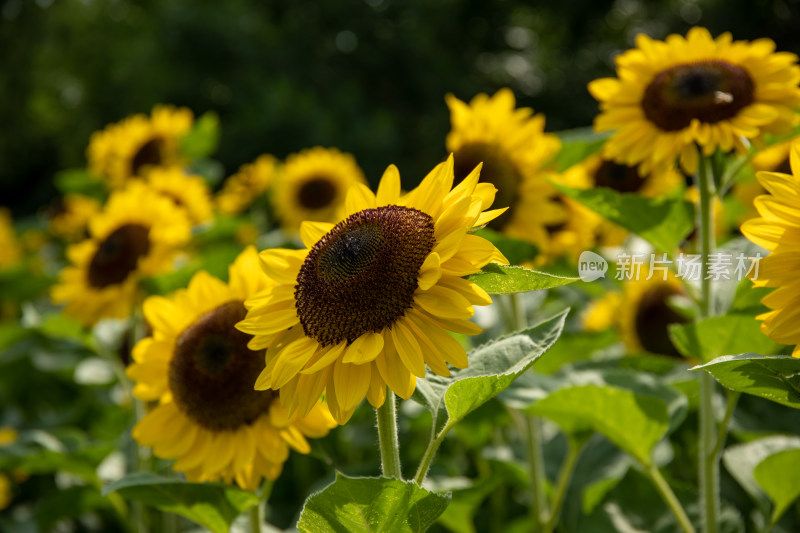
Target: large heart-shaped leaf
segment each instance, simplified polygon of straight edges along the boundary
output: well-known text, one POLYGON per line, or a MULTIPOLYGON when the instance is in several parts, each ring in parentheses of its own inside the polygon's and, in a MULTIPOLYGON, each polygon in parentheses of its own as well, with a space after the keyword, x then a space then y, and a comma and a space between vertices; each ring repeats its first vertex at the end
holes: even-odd
POLYGON ((674 324, 669 327, 669 335, 676 348, 686 357, 693 357, 705 362, 724 355, 737 354, 749 351, 754 351, 767 354, 774 353, 779 349, 779 345, 762 333, 760 329, 760 323, 752 315, 730 314, 730 315, 711 317, 692 324, 674 324))
POLYGON ((296 528, 301 532, 318 533, 333 532, 337 533, 362 532, 376 533, 383 532, 424 532, 445 510, 450 500, 450 494, 439 494, 423 489, 413 482, 387 478, 352 478, 337 472, 335 481, 320 492, 309 497, 306 501, 296 528))
POLYGON ((756 466, 753 474, 756 481, 770 497, 775 505, 771 515, 771 522, 776 523, 793 501, 800 497, 800 485, 797 481, 797 476, 800 471, 800 449, 789 449, 777 452, 767 457, 756 466))

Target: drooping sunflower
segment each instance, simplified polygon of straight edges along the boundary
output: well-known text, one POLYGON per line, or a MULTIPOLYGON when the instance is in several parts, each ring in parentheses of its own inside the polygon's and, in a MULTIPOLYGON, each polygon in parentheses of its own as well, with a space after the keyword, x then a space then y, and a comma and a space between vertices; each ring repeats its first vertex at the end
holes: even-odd
POLYGON ((60 201, 50 216, 49 225, 50 232, 68 241, 74 242, 86 237, 89 219, 101 210, 101 204, 97 199, 79 194, 67 194, 60 201))
POLYGON ((15 264, 21 258, 21 251, 13 224, 10 211, 4 207, 0 207, 0 269, 15 264))
POLYGON ((206 182, 201 176, 188 174, 180 167, 173 166, 168 168, 154 168, 148 174, 146 180, 148 185, 154 190, 173 201, 176 206, 186 210, 192 223, 199 224, 207 222, 211 219, 213 210, 209 188, 206 182))
POLYGON ((468 320, 474 312, 473 305, 490 305, 491 299, 481 288, 463 278, 493 261, 508 263, 491 243, 468 232, 471 228, 485 224, 504 212, 504 208, 483 212, 493 203, 495 190, 492 184, 478 184, 480 166, 453 188, 453 156, 426 176, 415 190, 401 196, 399 172, 391 165, 385 172, 375 195, 364 184, 353 185, 346 197, 344 219, 335 224, 304 221, 299 232, 307 250, 269 249, 260 254, 262 267, 277 284, 245 302, 249 314, 236 327, 255 336, 249 345, 254 350, 267 348, 266 365, 255 385, 259 389, 280 389, 281 400, 291 412, 306 413, 323 390, 334 418, 344 424, 365 396, 375 408, 384 404, 387 386, 405 400, 414 392, 417 377, 424 377, 426 365, 439 375, 449 375, 448 363, 460 369, 469 365, 464 349, 448 331, 476 335, 482 329, 468 320))
POLYGON ((796 121, 795 109, 800 106, 800 71, 796 55, 784 52, 775 53, 775 43, 767 38, 750 42, 733 40, 728 32, 714 39, 705 28, 693 27, 685 38, 674 33, 661 42, 642 34, 637 36, 635 49, 628 50, 615 59, 618 78, 605 78, 592 81, 588 89, 600 103, 601 112, 593 124, 598 131, 617 130, 604 147, 606 157, 632 166, 638 164, 640 173, 660 172, 673 165, 678 158, 686 173, 692 174, 698 169, 699 155, 697 144, 707 156, 717 150, 744 152, 748 146, 746 140, 759 139, 764 132, 785 133, 796 121))
POLYGON ((264 153, 253 162, 241 166, 237 173, 227 178, 222 188, 216 196, 216 207, 219 212, 230 215, 240 213, 249 207, 257 197, 261 195, 272 186, 279 166, 277 159, 270 155, 264 153))
POLYGON ((320 438, 336 425, 320 396, 310 401, 311 407, 307 416, 291 415, 280 404, 276 391, 254 390, 253 384, 265 365, 264 350, 252 351, 246 347, 251 336, 236 330, 234 325, 246 315, 244 300, 273 284, 260 269, 256 249, 249 246, 229 268, 229 280, 227 284, 203 272, 196 274, 186 288, 168 297, 149 297, 144 304, 145 318, 153 329, 153 335, 138 342, 133 351, 134 362, 128 369, 127 374, 135 381, 134 396, 145 401, 158 401, 158 405, 134 427, 133 436, 141 444, 153 448, 156 456, 177 460, 172 468, 185 473, 189 481, 235 481, 242 489, 255 490, 264 478, 277 479, 291 447, 302 454, 311 451, 306 437, 320 438))
MULTIPOLYGON (((582 189, 601 187, 608 188, 620 193, 633 193, 650 198, 656 198, 673 190, 680 186, 683 180, 680 174, 673 167, 659 174, 652 173, 641 177, 636 166, 628 166, 596 154, 565 170, 559 181, 569 186, 582 189)), ((627 235, 627 231, 603 218, 591 224, 596 234, 597 243, 602 246, 616 246, 621 244, 627 235)), ((587 217, 573 217, 587 219, 594 222, 597 215, 593 213, 587 217)))
POLYGON ((297 232, 302 221, 334 222, 338 217, 348 190, 354 184, 366 184, 364 176, 354 157, 335 148, 314 147, 288 156, 276 182, 272 198, 275 210, 280 218, 282 227, 287 231, 297 232))
POLYGON ((516 108, 515 98, 511 90, 505 88, 492 95, 478 94, 468 104, 451 95, 447 95, 446 101, 450 110, 451 130, 446 138, 446 149, 454 154, 456 183, 465 178, 478 164, 482 163, 481 182, 493 184, 498 190, 498 205, 509 206, 507 213, 488 224, 491 228, 535 243, 543 253, 547 253, 552 235, 567 222, 570 214, 555 188, 545 179, 543 172, 547 164, 560 149, 561 143, 555 135, 544 133, 545 117, 529 108, 516 108))
POLYGON ((742 233, 752 242, 770 251, 769 255, 760 260, 757 277, 752 278, 755 287, 775 287, 774 291, 762 299, 762 303, 772 310, 756 317, 762 321, 761 330, 776 342, 795 346, 792 356, 800 358, 800 286, 797 279, 797 271, 800 266, 800 144, 794 144, 790 154, 792 174, 773 172, 760 172, 755 176, 768 193, 757 197, 754 204, 761 217, 746 221, 741 228, 742 233))
POLYGON ((93 134, 90 139, 87 155, 90 170, 97 175, 103 177, 111 187, 120 187, 128 178, 136 176, 142 177, 150 169, 155 167, 179 165, 183 162, 179 150, 179 139, 191 130, 193 122, 193 113, 188 109, 169 106, 154 106, 150 117, 140 114, 134 115, 93 134))
POLYGON ((66 304, 64 312, 89 326, 104 317, 121 318, 129 316, 140 293, 138 283, 142 276, 152 275, 168 269, 177 250, 190 239, 191 226, 184 209, 176 209, 173 202, 140 182, 132 181, 128 186, 112 194, 103 210, 91 219, 89 225, 90 238, 67 248, 67 256, 72 264, 61 271, 58 282, 51 290, 52 301, 66 304))

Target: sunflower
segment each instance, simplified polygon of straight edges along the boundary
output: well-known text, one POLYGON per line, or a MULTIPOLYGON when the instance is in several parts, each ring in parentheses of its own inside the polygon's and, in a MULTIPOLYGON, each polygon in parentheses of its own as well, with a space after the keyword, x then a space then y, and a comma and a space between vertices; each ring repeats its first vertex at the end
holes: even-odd
MULTIPOLYGON (((641 176, 637 167, 621 164, 597 154, 589 157, 583 161, 568 168, 558 180, 568 186, 581 189, 600 187, 608 188, 620 193, 631 193, 650 198, 657 198, 679 187, 683 181, 681 176, 673 167, 659 174, 654 173, 641 176)), ((622 244, 628 232, 619 226, 601 218, 595 221, 598 216, 593 213, 579 218, 595 222, 586 226, 592 226, 596 234, 598 244, 605 246, 616 246, 622 244)))
POLYGON ((14 228, 10 211, 4 207, 0 207, 0 269, 14 264, 20 260, 21 252, 14 228))
POLYGON ((792 174, 773 172, 757 172, 757 179, 769 194, 758 196, 754 204, 761 217, 745 222, 741 228, 742 233, 752 242, 772 252, 760 261, 758 277, 752 281, 755 287, 773 287, 777 289, 761 300, 763 304, 772 310, 756 317, 762 321, 761 330, 776 342, 795 346, 792 356, 800 358, 800 328, 798 318, 800 311, 800 289, 796 273, 800 263, 800 175, 800 143, 792 146, 790 157, 792 174))
POLYGON ((89 326, 104 317, 121 318, 129 316, 139 295, 138 283, 140 278, 166 270, 170 265, 177 249, 189 240, 191 226, 184 210, 176 209, 173 202, 140 182, 132 181, 126 188, 112 193, 105 208, 91 219, 89 225, 90 238, 68 248, 67 256, 72 264, 61 271, 58 283, 52 288, 51 295, 54 302, 67 304, 64 312, 89 326))
POLYGON ((670 303, 670 299, 684 297, 685 293, 681 283, 670 271, 664 280, 663 272, 654 272, 650 280, 647 267, 643 266, 638 277, 625 282, 621 292, 610 292, 590 305, 581 317, 587 331, 602 331, 611 327, 616 328, 630 354, 651 353, 678 357, 682 356, 672 343, 668 334, 668 325, 687 323, 689 320, 674 310, 670 303))
POLYGON ((354 157, 335 148, 314 147, 288 156, 276 184, 272 198, 275 209, 285 230, 296 233, 302 221, 332 222, 338 217, 348 190, 352 184, 366 184, 365 178, 354 157))
POLYGON ((336 424, 320 397, 310 400, 310 412, 306 416, 291 415, 280 404, 277 393, 270 390, 253 390, 253 384, 264 367, 264 351, 253 352, 247 346, 250 336, 234 329, 234 324, 246 315, 244 300, 273 284, 260 270, 256 248, 248 247, 231 266, 227 284, 202 271, 193 277, 187 289, 180 290, 168 297, 149 297, 144 304, 145 318, 153 329, 153 335, 138 342, 133 351, 134 362, 126 372, 135 381, 134 396, 145 401, 158 401, 158 405, 134 427, 133 436, 140 444, 154 448, 155 456, 177 460, 172 468, 185 473, 189 481, 235 481, 242 489, 255 490, 264 478, 275 480, 280 473, 290 447, 303 454, 311 451, 306 437, 322 437, 336 424))
POLYGON ((640 173, 660 172, 673 165, 678 157, 685 172, 691 174, 697 171, 699 159, 698 144, 706 156, 717 150, 745 152, 748 140, 759 139, 764 132, 785 133, 797 121, 795 110, 800 104, 800 67, 796 66, 797 56, 786 52, 774 53, 775 43, 768 39, 733 42, 730 33, 725 33, 714 39, 706 29, 694 26, 685 37, 674 34, 659 42, 641 34, 636 39, 637 47, 616 57, 618 78, 595 79, 588 86, 590 92, 600 103, 601 112, 593 124, 598 131, 617 130, 604 147, 605 157, 633 166, 638 164, 640 173))
POLYGON ((51 233, 71 242, 80 240, 86 237, 88 223, 92 216, 99 212, 101 208, 100 202, 94 198, 78 194, 67 194, 60 201, 53 211, 49 219, 49 228, 51 233))
POLYGON ((173 201, 175 205, 186 210, 191 222, 195 224, 205 223, 211 219, 213 211, 209 188, 205 180, 197 175, 186 174, 182 168, 174 166, 167 168, 155 168, 147 174, 146 182, 154 190, 173 201))
POLYGON ((271 187, 274 181, 276 172, 279 167, 278 161, 271 155, 265 154, 260 156, 252 163, 242 165, 237 173, 227 178, 223 187, 216 196, 216 207, 219 212, 230 215, 240 213, 249 207, 257 197, 261 195, 271 187))
POLYGON ((489 224, 491 228, 534 243, 545 254, 549 251, 551 238, 568 220, 570 213, 557 191, 544 177, 543 170, 560 149, 561 143, 555 135, 544 133, 545 118, 542 114, 534 115, 530 108, 515 108, 515 99, 511 90, 504 88, 490 97, 485 94, 476 95, 468 104, 451 95, 445 97, 450 110, 451 130, 446 138, 446 149, 454 154, 456 183, 465 178, 478 163, 482 163, 481 181, 494 185, 498 190, 498 204, 510 207, 506 213, 489 224))
POLYGON ((189 132, 193 123, 193 113, 187 108, 175 108, 171 106, 155 106, 150 117, 138 114, 106 127, 103 131, 96 132, 91 136, 87 154, 90 171, 106 179, 111 187, 121 186, 129 177, 142 176, 152 167, 180 165, 183 161, 179 151, 179 139, 189 132))
POLYGON ((469 233, 470 228, 485 224, 503 213, 504 209, 483 212, 494 200, 495 186, 478 183, 480 166, 453 189, 453 156, 427 174, 418 187, 406 195, 400 194, 400 175, 393 165, 385 171, 376 195, 360 183, 348 190, 343 220, 335 224, 304 221, 299 232, 307 250, 268 249, 260 254, 262 268, 278 283, 245 302, 249 314, 236 327, 254 336, 249 345, 254 350, 267 348, 265 366, 256 383, 256 389, 280 389, 281 400, 291 412, 306 413, 324 390, 334 418, 344 424, 365 396, 374 407, 383 405, 387 387, 406 400, 414 391, 417 377, 424 377, 426 364, 438 375, 449 375, 448 363, 460 369, 469 365, 464 348, 447 331, 476 335, 481 329, 468 320, 474 312, 473 305, 488 305, 492 301, 482 289, 462 277, 478 271, 491 261, 508 262, 490 242, 469 233))

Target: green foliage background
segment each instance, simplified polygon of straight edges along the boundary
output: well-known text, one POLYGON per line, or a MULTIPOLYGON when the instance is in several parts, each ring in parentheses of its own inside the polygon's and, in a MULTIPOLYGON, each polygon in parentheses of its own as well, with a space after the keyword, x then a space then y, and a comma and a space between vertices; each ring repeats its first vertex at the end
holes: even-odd
POLYGON ((547 2, 452 0, 278 1, 234 0, 223 2, 133 0, 8 0, 0 6, 0 204, 10 206, 16 216, 32 213, 57 195, 51 179, 56 171, 85 165, 84 153, 90 133, 135 112, 147 113, 156 102, 190 106, 198 116, 209 109, 218 112, 224 129, 218 156, 228 174, 265 151, 280 157, 313 145, 336 146, 355 155, 373 184, 388 163, 397 163, 409 188, 444 154, 444 138, 450 126, 443 96, 450 91, 462 100, 509 85, 522 104, 545 114, 550 132, 589 125, 598 107, 585 88, 590 79, 614 74, 612 56, 632 46, 635 34, 644 31, 658 39, 700 23, 716 34, 730 30, 737 39, 773 38, 780 50, 800 52, 800 43, 791 18, 800 6, 798 0, 641 0, 547 2))

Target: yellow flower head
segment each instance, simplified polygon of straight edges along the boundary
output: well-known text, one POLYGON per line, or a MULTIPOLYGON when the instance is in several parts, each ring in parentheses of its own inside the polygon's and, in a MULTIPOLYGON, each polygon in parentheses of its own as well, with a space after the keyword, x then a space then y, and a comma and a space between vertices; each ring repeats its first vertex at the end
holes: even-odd
POLYGON ((193 277, 187 289, 180 290, 168 297, 149 297, 144 304, 145 318, 153 329, 152 335, 140 341, 133 349, 134 362, 126 372, 135 381, 134 396, 145 401, 158 401, 158 405, 134 427, 133 436, 140 444, 152 447, 156 456, 176 460, 173 469, 184 472, 190 481, 215 481, 236 482, 242 489, 255 490, 264 478, 275 480, 288 456, 290 447, 301 453, 308 453, 310 448, 306 437, 322 437, 336 424, 319 396, 310 401, 311 407, 307 416, 290 415, 280 403, 274 390, 253 390, 253 384, 264 367, 264 351, 252 352, 247 346, 251 336, 236 330, 234 325, 246 315, 244 300, 274 284, 260 271, 256 249, 249 246, 229 268, 229 282, 225 283, 202 271, 193 277))
POLYGON ((51 295, 54 302, 67 304, 64 312, 89 326, 104 317, 121 318, 129 316, 139 296, 138 283, 141 277, 155 274, 168 269, 177 250, 189 240, 191 226, 184 210, 176 209, 173 202, 140 182, 132 181, 126 188, 112 193, 104 209, 89 221, 89 238, 68 248, 67 256, 72 264, 61 271, 58 283, 52 288, 51 295))
POLYGON ((492 261, 508 262, 490 242, 469 233, 470 228, 486 224, 505 210, 484 211, 494 201, 494 185, 479 182, 479 166, 453 189, 453 156, 426 176, 415 190, 401 196, 399 171, 392 165, 385 171, 376 195, 360 183, 348 190, 343 221, 335 223, 304 222, 299 229, 306 250, 269 249, 260 254, 262 268, 277 284, 246 301, 248 315, 237 327, 254 336, 249 345, 254 350, 267 348, 266 365, 255 385, 259 389, 280 389, 281 400, 291 412, 307 413, 316 397, 325 392, 332 414, 339 423, 345 423, 365 396, 373 406, 383 405, 387 385, 405 400, 413 393, 417 377, 424 377, 426 365, 439 375, 449 375, 448 362, 459 369, 469 365, 464 349, 447 331, 474 335, 482 330, 469 320, 476 305, 490 305, 491 299, 481 288, 463 278, 492 261))
POLYGON ((639 279, 627 281, 624 286, 618 311, 620 336, 625 343, 629 353, 641 353, 646 352, 677 357, 682 357, 669 338, 668 329, 669 324, 685 323, 689 320, 677 312, 668 304, 671 297, 679 297, 685 294, 681 282, 669 271, 665 280, 663 272, 650 272, 643 267, 639 279))
POLYGON ((551 238, 567 222, 570 212, 555 189, 543 175, 543 170, 560 149, 560 140, 554 135, 544 133, 545 118, 542 114, 534 115, 530 108, 515 108, 515 97, 509 89, 501 89, 494 95, 478 94, 468 104, 449 94, 446 99, 451 115, 451 130, 446 139, 446 149, 454 154, 456 183, 465 178, 478 164, 482 162, 481 181, 495 186, 498 190, 498 204, 509 207, 508 212, 491 222, 490 228, 533 242, 545 254, 549 252, 551 238))
POLYGON ((333 222, 338 217, 348 190, 353 184, 366 184, 365 178, 354 157, 335 148, 314 147, 288 156, 277 181, 272 199, 276 211, 281 220, 282 227, 287 231, 296 232, 303 221, 333 222))
POLYGON ((635 49, 629 50, 616 58, 618 78, 605 78, 592 81, 588 89, 600 103, 601 112, 594 124, 597 131, 617 130, 604 147, 606 157, 632 166, 639 164, 639 171, 644 175, 665 170, 678 159, 686 172, 692 174, 698 169, 699 154, 696 145, 708 156, 717 149, 746 151, 748 139, 758 139, 765 132, 787 132, 797 119, 795 110, 800 104, 800 69, 795 54, 774 51, 775 43, 767 38, 750 42, 733 40, 728 32, 713 39, 706 28, 694 27, 684 37, 674 34, 659 42, 641 34, 637 36, 635 49))
POLYGON ((91 217, 101 210, 101 205, 99 201, 91 197, 78 194, 67 194, 63 198, 50 218, 49 225, 50 232, 69 241, 76 241, 86 237, 88 224, 91 217))
MULTIPOLYGON (((757 172, 757 179, 769 194, 758 196, 754 203, 760 217, 749 220, 742 225, 741 232, 752 242, 772 252, 760 261, 757 279, 753 279, 754 286, 777 288, 772 293, 762 299, 762 303, 772 310, 757 317, 762 321, 761 330, 776 342, 790 345, 800 345, 800 288, 797 283, 797 272, 800 267, 800 143, 792 146, 790 155, 792 174, 773 172, 757 172)), ((796 346, 792 355, 800 358, 800 350, 796 346)))
POLYGON ((6 208, 0 206, 0 268, 15 264, 21 258, 21 252, 14 228, 10 211, 6 208))
POLYGON ((129 117, 92 135, 87 152, 90 171, 106 179, 111 187, 119 187, 130 177, 143 176, 154 167, 179 165, 183 162, 179 153, 179 139, 191 130, 193 122, 192 112, 186 108, 175 108, 171 106, 155 106, 150 117, 140 114, 129 117))
POLYGON ((173 201, 174 205, 180 208, 185 209, 192 223, 199 224, 210 221, 213 211, 209 188, 206 182, 201 176, 186 174, 182 168, 174 166, 167 168, 155 168, 147 174, 147 184, 154 190, 173 201))
POLYGON ((216 207, 219 212, 230 215, 240 213, 249 207, 257 197, 261 195, 271 187, 274 181, 276 173, 279 167, 278 161, 271 155, 265 154, 260 156, 252 163, 242 165, 237 173, 227 178, 223 187, 216 196, 216 207))

